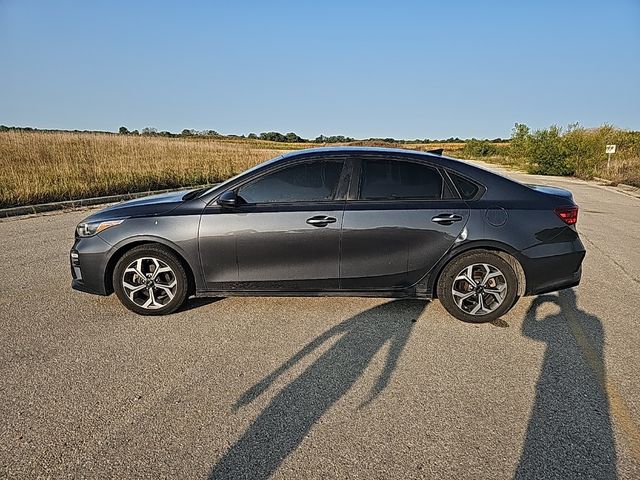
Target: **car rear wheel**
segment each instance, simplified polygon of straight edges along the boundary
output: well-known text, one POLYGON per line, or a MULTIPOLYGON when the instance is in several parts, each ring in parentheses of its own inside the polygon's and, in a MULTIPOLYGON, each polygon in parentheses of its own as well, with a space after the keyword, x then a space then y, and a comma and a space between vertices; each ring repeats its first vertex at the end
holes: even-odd
POLYGON ((511 265, 498 255, 487 251, 465 253, 451 261, 441 273, 437 288, 438 297, 445 308, 451 315, 462 321, 476 323, 491 322, 508 312, 517 300, 518 284, 517 277, 511 265))
POLYGON ((116 294, 125 307, 136 313, 144 315, 160 315, 172 313, 182 305, 187 295, 188 279, 184 268, 176 256, 167 248, 157 245, 144 245, 134 248, 123 256, 116 264, 113 275, 113 283, 116 294))

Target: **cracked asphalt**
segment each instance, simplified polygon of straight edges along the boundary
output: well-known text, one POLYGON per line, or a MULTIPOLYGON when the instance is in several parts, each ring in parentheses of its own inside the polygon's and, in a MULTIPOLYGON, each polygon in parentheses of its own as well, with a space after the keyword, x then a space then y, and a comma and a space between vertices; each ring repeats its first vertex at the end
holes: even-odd
POLYGON ((510 174, 524 181, 569 187, 581 207, 578 228, 587 249, 582 284, 571 291, 520 300, 510 313, 494 324, 468 325, 449 317, 438 302, 351 298, 232 298, 215 301, 193 299, 185 310, 167 317, 140 317, 124 309, 114 297, 98 297, 71 291, 68 257, 75 225, 87 214, 86 210, 1 221, 0 231, 0 478, 459 478, 640 478, 640 200, 611 189, 578 180, 510 174))

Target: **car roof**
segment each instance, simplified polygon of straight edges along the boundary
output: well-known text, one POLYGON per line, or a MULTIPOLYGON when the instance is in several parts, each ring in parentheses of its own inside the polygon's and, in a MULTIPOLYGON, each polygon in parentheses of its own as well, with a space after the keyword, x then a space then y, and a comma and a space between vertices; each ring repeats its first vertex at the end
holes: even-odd
MULTIPOLYGON (((488 188, 483 198, 490 199, 495 194, 500 194, 507 197, 516 197, 528 196, 526 190, 530 190, 519 183, 498 173, 489 170, 481 166, 472 164, 466 161, 432 153, 416 150, 396 148, 349 146, 334 146, 330 147, 319 147, 290 151, 254 167, 242 173, 237 177, 261 170, 291 159, 317 155, 337 155, 354 154, 387 156, 391 159, 401 157, 418 159, 422 158, 437 166, 447 168, 472 179, 488 188)), ((207 193, 216 191, 218 187, 214 188, 207 193)))
POLYGON ((297 150, 284 154, 283 157, 287 157, 301 154, 334 153, 372 153, 396 155, 422 155, 439 158, 443 156, 432 153, 418 150, 398 148, 377 147, 355 146, 332 146, 328 147, 316 147, 297 150))
POLYGON ((362 154, 364 155, 369 154, 374 155, 387 156, 391 159, 401 156, 405 157, 422 158, 429 161, 433 164, 452 168, 464 170, 466 165, 470 167, 475 171, 478 167, 470 165, 465 161, 427 151, 398 148, 375 147, 353 146, 333 146, 329 147, 319 147, 297 150, 286 153, 274 159, 274 163, 278 161, 306 155, 321 155, 362 154))

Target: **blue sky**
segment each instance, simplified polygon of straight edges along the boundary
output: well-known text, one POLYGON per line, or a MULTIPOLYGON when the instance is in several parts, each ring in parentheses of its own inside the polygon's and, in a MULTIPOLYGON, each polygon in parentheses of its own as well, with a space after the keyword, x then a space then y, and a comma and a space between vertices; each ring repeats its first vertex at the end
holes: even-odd
POLYGON ((133 130, 150 126, 161 130, 208 129, 237 134, 266 131, 295 132, 305 137, 336 133, 356 137, 434 138, 459 137, 507 137, 515 121, 536 127, 577 122, 589 127, 609 122, 623 128, 640 130, 640 0, 588 1, 377 1, 267 2, 59 1, 0 0, 0 124, 45 128, 115 130, 122 124, 133 130))

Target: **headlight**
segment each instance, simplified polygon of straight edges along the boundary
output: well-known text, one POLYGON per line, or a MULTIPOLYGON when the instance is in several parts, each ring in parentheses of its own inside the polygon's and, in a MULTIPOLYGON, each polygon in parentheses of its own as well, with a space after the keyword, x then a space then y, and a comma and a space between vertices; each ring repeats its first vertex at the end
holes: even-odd
POLYGON ((82 223, 77 226, 76 232, 79 237, 89 237, 101 232, 108 228, 121 224, 125 219, 121 219, 119 220, 113 220, 100 222, 96 222, 82 223))

